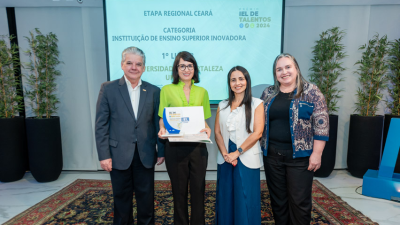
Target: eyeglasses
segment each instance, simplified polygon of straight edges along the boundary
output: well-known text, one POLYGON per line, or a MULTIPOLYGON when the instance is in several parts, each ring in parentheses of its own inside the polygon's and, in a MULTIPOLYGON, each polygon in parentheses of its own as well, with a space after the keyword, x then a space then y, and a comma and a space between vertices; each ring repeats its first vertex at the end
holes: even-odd
POLYGON ((192 64, 187 65, 181 64, 179 65, 178 66, 179 70, 183 71, 186 70, 187 67, 189 71, 192 71, 194 68, 192 64))

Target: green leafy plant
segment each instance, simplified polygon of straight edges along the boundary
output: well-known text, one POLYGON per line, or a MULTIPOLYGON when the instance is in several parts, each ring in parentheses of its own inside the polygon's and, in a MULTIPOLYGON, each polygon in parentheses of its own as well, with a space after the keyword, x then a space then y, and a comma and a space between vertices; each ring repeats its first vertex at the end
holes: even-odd
POLYGON ((337 104, 339 98, 342 98, 339 94, 342 90, 337 89, 337 84, 343 80, 343 78, 339 78, 344 70, 341 60, 346 57, 344 50, 344 46, 341 42, 346 32, 339 30, 339 27, 334 27, 325 31, 320 34, 320 39, 316 41, 316 44, 313 48, 312 66, 309 70, 313 72, 310 75, 310 81, 318 86, 325 97, 329 113, 337 112, 338 109, 337 104))
POLYGON ((47 34, 43 34, 35 27, 35 33, 30 32, 30 37, 25 37, 29 44, 30 49, 25 52, 30 58, 30 62, 26 64, 30 72, 27 76, 28 85, 31 90, 25 90, 25 95, 31 100, 30 104, 32 111, 35 115, 36 118, 50 118, 52 114, 56 113, 57 109, 57 104, 59 101, 57 97, 54 93, 56 86, 55 80, 57 76, 61 75, 60 71, 55 68, 62 62, 58 60, 59 52, 57 43, 58 41, 57 36, 51 32, 47 34))
POLYGON ((15 74, 19 71, 19 61, 16 55, 18 52, 18 46, 12 43, 13 36, 9 36, 1 35, 0 38, 0 118, 13 118, 22 108, 21 104, 23 97, 17 94, 18 89, 20 86, 20 82, 15 78, 15 74))
POLYGON ((359 50, 365 50, 362 54, 362 59, 358 61, 354 64, 360 66, 355 73, 360 75, 359 80, 362 87, 357 90, 358 101, 356 104, 356 110, 354 111, 359 111, 361 116, 375 116, 378 109, 378 105, 382 97, 381 91, 386 88, 387 84, 386 76, 388 69, 387 57, 388 53, 389 42, 385 34, 381 39, 377 33, 368 43, 361 46, 359 50))
POLYGON ((391 87, 387 89, 390 97, 391 97, 392 101, 387 101, 387 107, 391 110, 391 114, 394 115, 400 116, 400 39, 397 39, 390 43, 389 56, 389 63, 390 73, 388 74, 388 78, 391 87))

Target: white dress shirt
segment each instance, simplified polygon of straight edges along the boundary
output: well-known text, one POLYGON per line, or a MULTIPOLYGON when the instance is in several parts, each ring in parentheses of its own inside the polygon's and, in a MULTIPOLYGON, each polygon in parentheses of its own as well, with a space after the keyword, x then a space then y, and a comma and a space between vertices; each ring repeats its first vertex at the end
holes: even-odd
POLYGON ((142 84, 141 78, 138 83, 138 85, 134 88, 132 88, 130 81, 127 79, 125 75, 124 76, 127 86, 129 94, 129 95, 133 109, 134 115, 135 115, 135 119, 137 119, 137 115, 139 103, 140 97, 140 87, 142 84))

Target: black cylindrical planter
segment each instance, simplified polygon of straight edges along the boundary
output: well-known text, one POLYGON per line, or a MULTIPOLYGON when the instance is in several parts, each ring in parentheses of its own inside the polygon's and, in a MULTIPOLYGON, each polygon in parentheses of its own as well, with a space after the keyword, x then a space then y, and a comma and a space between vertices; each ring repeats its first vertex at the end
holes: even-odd
MULTIPOLYGON (((392 118, 400 118, 400 116, 397 115, 385 114, 384 124, 383 135, 382 151, 382 155, 383 155, 384 149, 386 143, 386 139, 388 134, 390 123, 392 118)), ((400 154, 399 154, 395 165, 395 169, 394 172, 396 173, 400 173, 400 154)))
POLYGON ((60 122, 59 117, 52 117, 48 119, 44 118, 43 119, 29 118, 26 119, 26 127, 29 158, 30 169, 33 176, 38 182, 49 182, 58 179, 63 166, 62 153, 61 137, 60 122))
POLYGON ((347 164, 349 173, 357 178, 362 178, 368 169, 372 169, 377 170, 379 166, 381 148, 384 117, 379 115, 380 116, 360 116, 353 113, 350 118, 349 140, 348 145, 347 164))
POLYGON ((0 163, 0 182, 10 182, 20 180, 24 175, 27 169, 28 161, 28 154, 26 148, 25 120, 24 117, 16 117, 12 118, 1 118, 0 121, 0 163))
POLYGON ((329 134, 329 141, 327 141, 323 152, 321 162, 321 167, 314 174, 314 176, 319 177, 327 177, 331 174, 333 170, 335 165, 336 155, 337 137, 338 123, 338 116, 336 115, 329 115, 329 127, 330 125, 329 134))

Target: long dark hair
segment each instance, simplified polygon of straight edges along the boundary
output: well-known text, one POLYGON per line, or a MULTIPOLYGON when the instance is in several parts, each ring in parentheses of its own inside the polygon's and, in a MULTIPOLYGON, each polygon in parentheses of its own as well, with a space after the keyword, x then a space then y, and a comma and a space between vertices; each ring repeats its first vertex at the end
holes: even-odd
POLYGON ((292 98, 298 98, 302 95, 303 91, 303 88, 304 84, 306 81, 302 75, 300 70, 299 65, 295 57, 288 53, 281 53, 281 54, 277 56, 273 64, 273 68, 274 84, 274 90, 275 94, 279 93, 280 89, 280 84, 278 80, 277 81, 276 70, 276 65, 278 60, 282 58, 288 58, 292 60, 294 64, 298 74, 297 73, 296 84, 297 92, 295 96, 292 98))
POLYGON ((251 85, 251 81, 249 73, 244 67, 239 66, 235 66, 228 72, 227 83, 228 81, 229 93, 228 104, 225 108, 229 106, 231 106, 235 96, 234 93, 230 87, 230 82, 231 74, 235 71, 240 71, 244 76, 247 82, 244 97, 242 101, 239 106, 245 105, 246 128, 246 129, 248 133, 252 132, 250 128, 251 119, 252 115, 251 108, 252 100, 251 85))
POLYGON ((193 63, 194 71, 193 79, 195 84, 200 82, 199 75, 200 72, 199 71, 197 63, 195 59, 192 54, 186 51, 181 51, 176 55, 172 70, 173 84, 178 84, 179 82, 179 78, 178 67, 180 59, 182 58, 182 60, 193 63))

